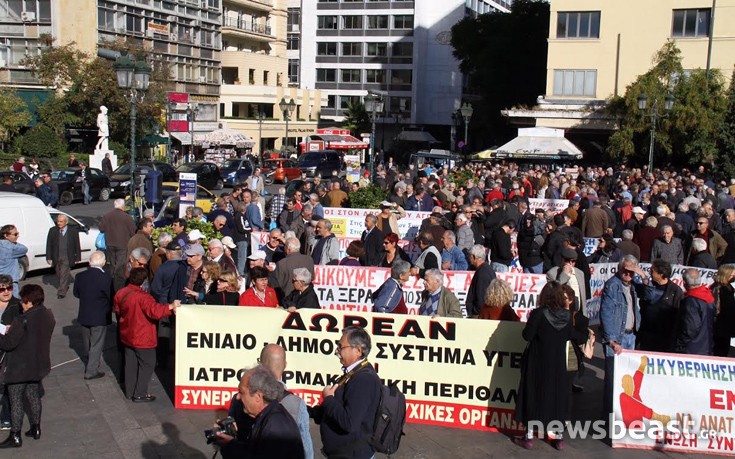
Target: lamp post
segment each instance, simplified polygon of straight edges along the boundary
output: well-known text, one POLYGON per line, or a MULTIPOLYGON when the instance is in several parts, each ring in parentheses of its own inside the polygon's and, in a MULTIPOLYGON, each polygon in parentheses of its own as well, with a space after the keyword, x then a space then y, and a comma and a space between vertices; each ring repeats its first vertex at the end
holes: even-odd
POLYGON ((281 148, 287 153, 288 144, 289 142, 289 134, 288 125, 289 121, 290 113, 294 111, 296 107, 295 101, 291 98, 289 102, 283 96, 278 106, 283 114, 285 121, 285 148, 281 148))
POLYGON ((648 117, 651 119, 649 153, 649 161, 648 170, 649 174, 653 174, 653 163, 655 139, 655 131, 658 117, 666 118, 670 112, 674 104, 675 98, 670 94, 666 94, 664 101, 664 113, 659 116, 658 109, 658 100, 654 98, 648 113, 646 113, 647 103, 648 98, 645 94, 641 94, 637 99, 638 107, 644 117, 648 117))
POLYGON ((378 114, 383 112, 384 104, 383 97, 372 94, 368 94, 364 99, 364 105, 366 112, 370 115, 371 125, 370 150, 370 177, 372 181, 374 178, 374 152, 376 128, 376 121, 378 114))
MULTIPOLYGON (((130 197, 135 204, 135 192, 136 186, 135 182, 136 160, 136 128, 137 104, 142 102, 149 85, 151 69, 144 61, 135 61, 130 59, 126 53, 122 53, 113 64, 113 69, 116 73, 118 86, 123 90, 124 96, 131 106, 130 113, 130 125, 131 133, 130 148, 131 152, 130 177, 130 197)), ((131 205, 130 214, 135 218, 135 205, 131 205)))
POLYGON ((468 103, 465 103, 461 106, 460 111, 461 115, 464 120, 464 136, 465 147, 466 149, 469 143, 468 132, 468 127, 474 110, 473 109, 472 105, 468 103))
POLYGON ((194 159, 194 143, 193 130, 195 118, 199 110, 198 104, 194 103, 189 103, 186 110, 189 129, 190 137, 190 142, 191 140, 189 155, 187 155, 185 159, 185 163, 188 163, 190 158, 194 159))
POLYGON ((263 162, 262 131, 262 125, 265 118, 265 114, 258 105, 257 119, 259 126, 259 141, 258 143, 259 149, 258 153, 260 166, 261 168, 263 166, 263 162))
POLYGON ((452 153, 456 153, 457 135, 457 129, 459 126, 462 119, 461 115, 457 109, 451 113, 451 118, 450 141, 450 150, 452 153))

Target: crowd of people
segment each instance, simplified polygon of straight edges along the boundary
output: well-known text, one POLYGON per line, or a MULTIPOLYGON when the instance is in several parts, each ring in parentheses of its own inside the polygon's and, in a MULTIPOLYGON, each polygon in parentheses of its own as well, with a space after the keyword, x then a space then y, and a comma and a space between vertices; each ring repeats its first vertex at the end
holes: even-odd
MULTIPOLYGON (((219 197, 208 215, 194 207, 153 240, 154 224, 148 212, 135 224, 119 199, 100 221, 107 249, 91 254, 89 268, 77 275, 73 291, 80 304, 78 323, 83 327, 90 356, 85 371, 86 380, 104 377, 99 361, 107 325, 116 317, 124 369, 124 393, 133 402, 153 402, 148 386, 154 367, 168 365, 174 316, 181 304, 276 307, 292 310, 321 307, 314 283, 315 265, 364 266, 390 268, 389 278, 371 294, 374 312, 408 314, 403 287, 412 276, 425 282, 417 313, 425 316, 520 321, 513 308, 514 289, 495 274, 509 272, 516 262, 511 240, 517 239, 517 262, 525 273, 545 275, 547 281, 522 335, 529 343, 523 363, 516 418, 522 421, 567 420, 570 393, 583 390, 578 378, 585 365, 571 371, 567 366, 567 343, 572 341, 575 355, 582 362, 580 348, 589 338, 590 263, 617 263, 617 273, 604 284, 600 305, 600 341, 605 355, 605 414, 612 410, 612 357, 625 349, 726 356, 735 333, 735 198, 735 181, 714 183, 706 170, 646 173, 638 169, 594 167, 552 170, 538 166, 523 169, 515 164, 471 163, 459 168, 425 166, 400 172, 391 161, 378 167, 374 178, 351 183, 339 178, 307 180, 288 197, 284 186, 266 203, 262 196, 262 179, 258 174, 219 197), (350 242, 343 257, 325 207, 349 207, 351 192, 368 185, 380 186, 390 196, 365 217, 361 238, 350 242), (445 284, 446 271, 474 271, 464 303, 445 284), (402 240, 399 222, 410 211, 429 212, 412 241, 402 240), (221 237, 207 239, 201 230, 190 228, 192 219, 208 223, 221 237), (558 213, 532 199, 564 200, 566 208, 558 213), (671 280, 673 265, 684 265, 683 290, 671 280), (263 247, 250 247, 253 231, 267 231, 263 247), (715 283, 706 287, 700 269, 716 269, 715 283), (585 255, 585 239, 596 239, 595 252, 585 255), (641 268, 640 262, 650 263, 650 273, 641 268)), ((14 226, 0 228, 0 308, 6 296, 21 298, 18 306, 8 299, 1 322, 9 328, 0 338, 0 348, 20 355, 16 334, 28 329, 29 311, 38 310, 45 331, 53 330, 53 315, 43 307, 43 296, 17 288, 17 259, 24 253, 14 226)), ((10 405, 10 438, 0 446, 20 446, 22 419, 18 397, 26 397, 32 437, 40 437, 40 415, 33 411, 34 384, 48 373, 48 348, 39 342, 38 370, 17 389, 6 379, 10 405)), ((78 236, 61 217, 47 238, 47 258, 57 274, 59 299, 67 295, 72 269, 79 260, 78 236)), ((247 373, 239 388, 246 412, 256 417, 282 395, 260 367, 247 373)), ((370 339, 353 330, 344 334, 338 351, 348 374, 366 359, 370 339)), ((342 400, 339 386, 325 393, 325 402, 314 418, 345 415, 326 400, 342 400)), ((550 432, 554 447, 563 449, 562 431, 550 432)), ((533 431, 515 441, 522 447, 531 448, 533 431)), ((370 457, 366 450, 355 453, 346 457, 370 457)), ((354 381, 373 378, 361 372, 354 381)), ((6 358, 9 369, 17 357, 6 358)))

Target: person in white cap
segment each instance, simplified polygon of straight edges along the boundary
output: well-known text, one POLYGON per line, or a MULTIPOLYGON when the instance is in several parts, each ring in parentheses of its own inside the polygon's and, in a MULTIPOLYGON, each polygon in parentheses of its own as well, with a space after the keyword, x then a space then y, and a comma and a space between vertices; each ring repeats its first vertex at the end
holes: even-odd
POLYGON ((237 260, 237 246, 229 235, 222 238, 222 242, 224 249, 225 254, 233 260, 237 260))
POLYGON ((188 233, 188 245, 200 245, 201 247, 202 241, 205 238, 201 231, 197 229, 194 229, 188 233))

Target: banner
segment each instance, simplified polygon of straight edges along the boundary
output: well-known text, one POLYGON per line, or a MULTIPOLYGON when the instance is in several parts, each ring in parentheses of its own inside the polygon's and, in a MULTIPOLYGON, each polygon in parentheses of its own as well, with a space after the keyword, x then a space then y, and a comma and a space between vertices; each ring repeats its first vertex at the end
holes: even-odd
POLYGON ((520 372, 520 364, 525 342, 520 336, 524 324, 484 320, 437 319, 421 316, 306 310, 290 313, 278 308, 204 306, 184 305, 177 312, 175 391, 175 407, 185 409, 219 409, 229 405, 245 367, 255 366, 263 345, 276 342, 286 349, 288 365, 283 379, 290 390, 300 395, 309 406, 321 403, 321 390, 343 374, 338 359, 334 354, 343 328, 350 325, 363 326, 371 336, 372 347, 368 357, 385 383, 396 382, 407 398, 407 422, 480 430, 519 433, 523 430, 513 418, 520 372))
POLYGON ((552 213, 557 214, 562 212, 569 207, 569 200, 561 199, 553 199, 533 198, 529 198, 529 209, 532 213, 539 208, 552 211, 552 213))
POLYGON ((735 359, 648 352, 625 351, 615 357, 615 376, 613 393, 614 413, 614 423, 611 435, 613 448, 626 448, 654 449, 660 451, 709 453, 733 456, 735 452, 735 432, 733 424, 733 413, 735 409, 735 359))
POLYGON ((183 173, 183 172, 179 174, 179 218, 185 217, 187 207, 192 206, 196 206, 197 186, 197 173, 183 173))
MULTIPOLYGON (((366 215, 371 214, 376 215, 380 213, 380 209, 357 209, 326 207, 324 210, 324 218, 328 219, 336 226, 332 228, 334 233, 337 237, 359 238, 365 229, 364 221, 366 215)), ((422 221, 430 216, 431 212, 406 211, 406 216, 397 220, 400 238, 412 240, 418 235, 418 231, 421 226, 422 221)))

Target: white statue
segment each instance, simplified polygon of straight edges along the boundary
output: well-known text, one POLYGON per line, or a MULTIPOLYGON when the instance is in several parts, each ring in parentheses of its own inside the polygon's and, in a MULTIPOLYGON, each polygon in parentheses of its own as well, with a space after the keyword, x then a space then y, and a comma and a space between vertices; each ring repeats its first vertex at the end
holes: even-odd
POLYGON ((107 114, 108 110, 106 106, 100 106, 100 112, 97 117, 97 123, 99 140, 98 141, 95 148, 97 150, 109 150, 108 143, 109 135, 108 118, 107 114))

